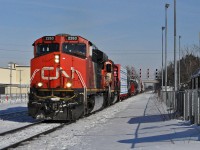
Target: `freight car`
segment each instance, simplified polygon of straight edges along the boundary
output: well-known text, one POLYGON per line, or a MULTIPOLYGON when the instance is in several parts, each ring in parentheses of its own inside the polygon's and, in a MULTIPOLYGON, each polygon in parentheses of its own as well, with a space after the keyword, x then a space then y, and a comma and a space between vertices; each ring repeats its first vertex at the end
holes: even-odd
POLYGON ((128 97, 128 78, 127 69, 123 68, 120 64, 116 64, 116 67, 117 65, 119 72, 118 71, 119 82, 120 80, 119 86, 120 84, 119 96, 120 100, 122 100, 128 97))
POLYGON ((31 59, 31 78, 28 108, 29 115, 35 118, 40 119, 63 120, 74 120, 95 110, 96 109, 100 109, 108 106, 118 101, 119 97, 119 88, 118 67, 108 57, 105 53, 100 50, 90 41, 80 36, 72 36, 68 34, 59 34, 55 36, 45 36, 38 39, 33 43, 34 51, 34 58, 31 59))
POLYGON ((137 94, 139 90, 139 87, 137 81, 136 83, 136 79, 132 79, 130 74, 128 72, 127 68, 122 67, 120 64, 116 64, 116 67, 117 65, 119 71, 118 73, 118 77, 120 82, 119 83, 119 99, 122 100, 126 99, 127 98, 137 94))
POLYGON ((137 89, 138 91, 138 86, 137 82, 133 79, 130 79, 130 87, 129 92, 130 96, 136 95, 138 93, 137 89))

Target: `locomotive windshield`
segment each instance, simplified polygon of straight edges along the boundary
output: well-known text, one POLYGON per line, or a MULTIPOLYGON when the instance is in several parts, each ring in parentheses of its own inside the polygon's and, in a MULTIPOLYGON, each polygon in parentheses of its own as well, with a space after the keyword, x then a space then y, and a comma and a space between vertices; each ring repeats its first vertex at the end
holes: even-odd
POLYGON ((82 43, 63 43, 62 48, 63 52, 69 54, 84 58, 86 57, 86 45, 82 43))
POLYGON ((37 45, 36 56, 38 56, 46 54, 53 52, 58 52, 59 50, 59 44, 55 43, 50 43, 48 44, 39 44, 37 45))

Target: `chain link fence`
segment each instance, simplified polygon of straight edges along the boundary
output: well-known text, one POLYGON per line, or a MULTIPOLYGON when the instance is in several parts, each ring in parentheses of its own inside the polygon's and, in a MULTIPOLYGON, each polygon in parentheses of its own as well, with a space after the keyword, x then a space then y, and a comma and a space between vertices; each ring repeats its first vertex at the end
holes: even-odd
POLYGON ((200 124, 200 91, 196 90, 188 90, 184 91, 180 91, 176 92, 172 91, 162 91, 160 96, 162 101, 166 104, 168 112, 169 112, 171 118, 181 117, 182 118, 189 121, 193 124, 200 124))

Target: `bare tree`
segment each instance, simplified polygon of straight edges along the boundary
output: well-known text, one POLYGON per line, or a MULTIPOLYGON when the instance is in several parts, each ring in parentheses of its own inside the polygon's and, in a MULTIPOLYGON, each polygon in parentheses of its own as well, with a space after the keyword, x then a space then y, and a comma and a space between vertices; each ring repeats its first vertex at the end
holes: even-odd
MULTIPOLYGON (((182 85, 188 85, 189 81, 190 83, 191 76, 200 66, 200 50, 198 46, 194 45, 190 46, 188 46, 183 48, 182 51, 182 58, 180 60, 180 72, 181 76, 180 81, 182 85)), ((168 77, 168 84, 169 86, 173 86, 174 84, 174 63, 170 61, 167 67, 168 77)), ((179 63, 178 61, 177 63, 179 63)), ((161 72, 160 70, 159 72, 161 72)), ((165 73, 165 70, 164 71, 165 73)))

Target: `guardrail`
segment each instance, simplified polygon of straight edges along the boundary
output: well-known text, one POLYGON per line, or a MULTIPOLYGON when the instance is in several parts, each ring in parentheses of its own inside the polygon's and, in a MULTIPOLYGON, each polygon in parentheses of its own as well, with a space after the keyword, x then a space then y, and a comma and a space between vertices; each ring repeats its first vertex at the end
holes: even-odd
POLYGON ((172 91, 161 91, 161 96, 160 94, 161 101, 165 102, 166 105, 168 110, 171 115, 172 118, 178 117, 182 117, 184 120, 188 120, 189 121, 193 124, 200 124, 200 91, 196 90, 188 90, 184 91, 180 91, 176 92, 172 91), (176 95, 176 99, 175 97, 176 95))

